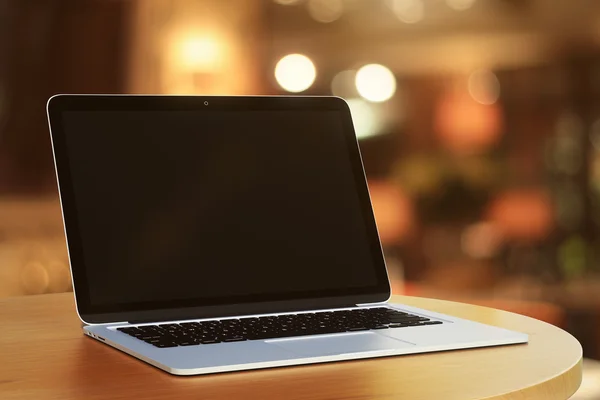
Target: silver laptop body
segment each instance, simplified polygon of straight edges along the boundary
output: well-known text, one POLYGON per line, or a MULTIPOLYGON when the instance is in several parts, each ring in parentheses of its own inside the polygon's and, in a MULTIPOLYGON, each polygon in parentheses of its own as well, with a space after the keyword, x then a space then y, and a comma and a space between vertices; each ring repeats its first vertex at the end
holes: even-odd
POLYGON ((391 302, 391 293, 348 106, 342 99, 327 97, 255 97, 56 95, 48 101, 48 114, 78 314, 84 325, 83 334, 174 375, 192 375, 513 344, 528 342, 528 335, 391 302))

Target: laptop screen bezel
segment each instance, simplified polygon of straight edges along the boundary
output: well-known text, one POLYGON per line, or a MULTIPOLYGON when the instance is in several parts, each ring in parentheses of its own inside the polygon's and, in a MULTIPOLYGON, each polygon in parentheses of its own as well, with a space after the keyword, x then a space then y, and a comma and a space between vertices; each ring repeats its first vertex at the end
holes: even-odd
POLYGON ((368 188, 349 108, 345 100, 335 97, 295 96, 265 96, 261 97, 239 96, 235 97, 205 96, 94 95, 55 95, 48 100, 47 110, 66 238, 78 314, 84 323, 107 323, 127 321, 158 321, 278 312, 351 306, 356 304, 375 303, 387 301, 391 294, 390 285, 369 196, 368 188), (290 294, 282 293, 231 298, 226 302, 213 303, 198 299, 103 305, 91 304, 83 251, 62 118, 64 112, 79 111, 176 111, 206 109, 206 107, 217 110, 331 110, 338 111, 342 120, 344 135, 370 248, 377 285, 361 288, 342 288, 334 290, 305 292, 290 294))

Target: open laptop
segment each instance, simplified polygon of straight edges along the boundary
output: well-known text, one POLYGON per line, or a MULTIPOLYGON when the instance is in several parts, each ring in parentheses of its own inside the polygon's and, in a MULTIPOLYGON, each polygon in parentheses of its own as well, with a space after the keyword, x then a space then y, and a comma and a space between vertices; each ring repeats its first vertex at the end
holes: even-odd
POLYGON ((331 97, 255 97, 56 95, 49 100, 47 107, 78 314, 86 335, 175 375, 189 375, 510 344, 528 342, 528 335, 399 304, 389 304, 390 288, 349 108, 342 99, 331 97))

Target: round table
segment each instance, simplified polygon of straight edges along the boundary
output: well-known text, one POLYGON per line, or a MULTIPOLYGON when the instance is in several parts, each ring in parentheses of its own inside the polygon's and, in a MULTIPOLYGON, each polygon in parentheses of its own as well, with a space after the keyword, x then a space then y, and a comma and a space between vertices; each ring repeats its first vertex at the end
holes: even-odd
POLYGON ((466 350, 393 358, 382 363, 377 367, 398 378, 392 384, 403 389, 397 391, 401 398, 414 399, 544 399, 569 399, 580 386, 582 375, 582 349, 580 343, 570 334, 559 328, 544 322, 521 315, 484 307, 440 300, 395 295, 390 302, 406 304, 525 333, 530 335, 528 344, 495 347, 483 349, 466 350))
POLYGON ((569 398, 581 384, 582 347, 571 335, 552 325, 524 316, 484 307, 424 298, 394 296, 390 301, 410 305, 527 333, 531 342, 525 344, 371 359, 188 377, 178 377, 170 375, 116 350, 84 336, 75 311, 72 293, 0 299, 0 353, 8 362, 0 362, 0 398, 22 399, 39 398, 68 400, 84 398, 90 400, 110 398, 179 399, 300 399, 304 400, 323 399, 407 399, 414 400, 491 399, 548 400, 569 398))

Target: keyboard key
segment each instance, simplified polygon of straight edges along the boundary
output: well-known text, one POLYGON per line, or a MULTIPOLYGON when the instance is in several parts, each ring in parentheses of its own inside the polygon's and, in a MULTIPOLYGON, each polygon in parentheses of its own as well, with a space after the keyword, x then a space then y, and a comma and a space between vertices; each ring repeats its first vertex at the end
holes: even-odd
POLYGON ((145 341, 155 339, 159 339, 162 337, 159 335, 155 335, 157 336, 148 335, 150 336, 146 336, 138 337, 138 338, 145 341))
POLYGON ((197 330, 200 326, 199 324, 195 323, 184 323, 186 324, 181 324, 183 330, 186 331, 190 331, 197 330))
POLYGON ((220 343, 220 340, 214 339, 209 339, 205 340, 200 340, 200 343, 203 344, 209 344, 220 343))
POLYGON ((179 324, 144 325, 136 327, 121 327, 116 329, 123 333, 137 338, 160 348, 211 344, 223 342, 233 342, 249 340, 260 340, 276 338, 337 333, 417 326, 442 324, 442 321, 433 321, 427 318, 383 307, 378 308, 330 311, 324 312, 280 315, 194 322, 186 322, 179 324))
POLYGON ((157 347, 162 348, 177 347, 178 345, 174 343, 170 342, 160 342, 152 344, 157 347))
POLYGON ((391 324, 390 323, 389 328, 399 328, 406 327, 409 325, 403 324, 391 324))
POLYGON ((415 317, 409 318, 404 318, 393 317, 388 320, 392 323, 398 323, 413 322, 417 322, 420 320, 417 318, 413 318, 415 317))
POLYGON ((237 337, 227 338, 222 341, 224 342, 235 342, 248 340, 246 338, 239 336, 241 337, 237 337))
POLYGON ((178 329, 181 327, 177 324, 163 324, 159 326, 165 329, 178 329))
POLYGON ((137 328, 133 327, 120 327, 122 328, 117 328, 117 330, 128 334, 132 333, 137 331, 137 328))

